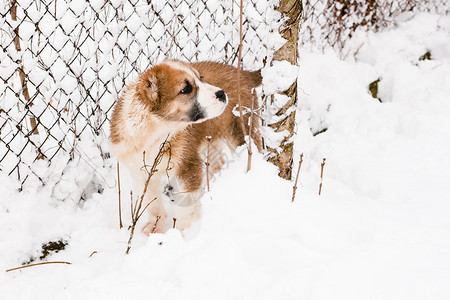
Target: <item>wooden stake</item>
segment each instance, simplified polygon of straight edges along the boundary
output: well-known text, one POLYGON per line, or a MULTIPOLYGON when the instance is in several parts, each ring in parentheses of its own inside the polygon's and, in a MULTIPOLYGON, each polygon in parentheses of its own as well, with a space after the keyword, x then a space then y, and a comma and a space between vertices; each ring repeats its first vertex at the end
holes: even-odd
POLYGON ((296 177, 295 183, 293 187, 293 191, 292 200, 291 202, 294 202, 295 198, 295 194, 296 194, 298 180, 303 160, 303 152, 300 156, 299 166, 298 169, 296 177))

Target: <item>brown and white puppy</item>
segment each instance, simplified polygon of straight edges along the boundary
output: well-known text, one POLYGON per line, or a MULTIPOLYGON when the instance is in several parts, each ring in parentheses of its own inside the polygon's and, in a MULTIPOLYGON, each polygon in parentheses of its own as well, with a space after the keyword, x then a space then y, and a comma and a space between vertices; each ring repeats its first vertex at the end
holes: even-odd
MULTIPOLYGON (((237 104, 237 69, 231 66, 213 62, 185 63, 173 60, 167 60, 143 72, 135 81, 128 85, 116 103, 111 120, 111 144, 113 153, 121 163, 126 165, 133 177, 138 191, 142 193, 147 174, 144 165, 151 166, 160 149, 161 144, 168 138, 170 150, 165 153, 158 170, 151 178, 143 206, 156 198, 148 207, 149 220, 143 231, 148 234, 155 232, 164 232, 168 226, 167 213, 162 201, 162 181, 167 175, 177 190, 173 192, 176 197, 174 215, 177 219, 176 227, 181 230, 190 226, 191 222, 197 218, 204 179, 204 154, 206 147, 206 136, 212 137, 212 148, 220 155, 223 145, 228 145, 232 150, 245 142, 239 119, 233 113, 233 109, 237 104), (158 218, 157 227, 153 228, 158 218)), ((259 71, 254 72, 242 71, 240 87, 242 106, 251 107, 251 89, 261 84, 261 76, 259 71)), ((252 135, 259 149, 261 144, 257 117, 253 119, 254 129, 252 135)), ((245 123, 248 133, 248 122, 249 114, 245 114, 245 123)), ((213 172, 218 171, 217 166, 213 172)))

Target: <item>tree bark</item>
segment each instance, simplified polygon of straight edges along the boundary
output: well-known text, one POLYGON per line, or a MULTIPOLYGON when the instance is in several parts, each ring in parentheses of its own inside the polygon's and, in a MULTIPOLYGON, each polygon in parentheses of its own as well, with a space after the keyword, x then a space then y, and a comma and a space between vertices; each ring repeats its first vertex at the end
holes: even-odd
MULTIPOLYGON (((279 61, 286 60, 293 65, 297 65, 298 55, 298 39, 299 27, 302 10, 302 0, 280 0, 279 6, 277 10, 282 13, 284 17, 288 17, 280 29, 280 33, 287 42, 278 50, 274 54, 273 61, 279 61)), ((268 148, 274 155, 268 160, 279 167, 279 176, 290 181, 292 175, 293 153, 293 143, 292 138, 294 134, 295 124, 295 110, 282 120, 276 123, 268 125, 278 132, 285 130, 290 132, 282 141, 279 148, 280 150, 268 148)), ((278 116, 285 114, 290 107, 297 105, 297 82, 295 81, 287 90, 281 93, 291 99, 275 114, 278 116)))

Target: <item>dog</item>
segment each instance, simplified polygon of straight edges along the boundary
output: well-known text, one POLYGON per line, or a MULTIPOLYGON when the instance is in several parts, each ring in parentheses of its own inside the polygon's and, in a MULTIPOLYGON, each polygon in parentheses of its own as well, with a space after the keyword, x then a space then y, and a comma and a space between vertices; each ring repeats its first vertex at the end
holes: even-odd
MULTIPOLYGON (((132 176, 138 191, 143 191, 151 167, 160 152, 161 145, 165 144, 168 150, 163 153, 159 165, 149 182, 142 207, 148 206, 149 220, 142 230, 147 234, 165 232, 169 226, 168 213, 163 202, 163 179, 168 178, 170 186, 177 190, 172 191, 177 230, 183 230, 191 226, 192 222, 199 217, 200 201, 204 188, 206 150, 209 144, 217 159, 216 167, 209 169, 209 176, 218 171, 223 163, 222 153, 227 147, 233 151, 239 146, 245 143, 244 134, 239 118, 232 113, 238 103, 238 92, 237 69, 229 65, 213 62, 187 63, 175 60, 166 60, 140 74, 137 79, 126 87, 114 106, 110 126, 111 132, 110 139, 112 152, 117 158, 119 162, 125 164, 132 176)), ((260 71, 242 71, 240 73, 240 94, 242 106, 250 108, 252 104, 252 89, 260 85, 262 80, 260 71)), ((252 137, 260 152, 262 143, 259 127, 259 119, 253 115, 252 137)), ((245 130, 248 135, 250 114, 246 113, 244 117, 245 130)), ((258 103, 253 103, 256 110, 258 103)))

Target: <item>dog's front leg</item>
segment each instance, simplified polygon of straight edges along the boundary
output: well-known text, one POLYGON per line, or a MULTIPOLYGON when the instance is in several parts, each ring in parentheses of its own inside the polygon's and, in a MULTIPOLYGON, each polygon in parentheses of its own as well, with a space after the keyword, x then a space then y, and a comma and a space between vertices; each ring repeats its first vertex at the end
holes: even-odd
POLYGON ((204 192, 204 189, 200 189, 190 192, 179 192, 174 198, 173 204, 174 210, 174 218, 176 218, 175 228, 181 231, 190 227, 191 227, 192 223, 198 219, 200 215, 201 207, 201 198, 204 192))
POLYGON ((174 217, 177 218, 175 227, 181 231, 191 226, 192 222, 199 218, 201 203, 201 198, 204 192, 203 171, 203 162, 199 156, 198 151, 194 151, 185 156, 176 173, 175 177, 172 177, 172 185, 174 188, 173 202, 174 206, 174 217))
POLYGON ((159 176, 155 176, 151 178, 148 186, 146 194, 144 198, 144 202, 142 207, 146 207, 148 204, 147 211, 149 216, 148 221, 144 226, 142 230, 145 234, 149 235, 153 233, 161 233, 165 232, 167 225, 167 213, 164 206, 162 197, 161 188, 161 182, 159 176))

